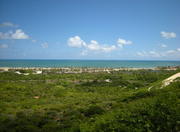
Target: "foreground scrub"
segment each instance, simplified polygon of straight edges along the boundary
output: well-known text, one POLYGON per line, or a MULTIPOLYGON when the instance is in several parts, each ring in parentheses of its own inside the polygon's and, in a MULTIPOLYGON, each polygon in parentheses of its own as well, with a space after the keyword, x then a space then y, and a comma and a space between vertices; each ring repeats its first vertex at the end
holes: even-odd
POLYGON ((34 74, 29 70, 25 70, 24 73, 30 73, 27 75, 14 73, 16 71, 4 72, 0 72, 0 132, 22 132, 26 131, 33 132, 31 131, 44 132, 56 132, 63 131, 76 132, 80 131, 85 132, 98 132, 100 131, 105 132, 118 131, 131 132, 133 131, 138 132, 145 131, 160 132, 179 131, 180 121, 179 103, 180 91, 179 92, 180 84, 180 79, 176 78, 171 84, 161 89, 162 81, 165 79, 178 72, 179 70, 172 71, 162 70, 155 70, 119 71, 108 73, 102 72, 94 73, 62 74, 58 74, 58 72, 53 70, 48 72, 44 71, 40 74, 34 74), (151 86, 151 90, 147 89, 151 86))

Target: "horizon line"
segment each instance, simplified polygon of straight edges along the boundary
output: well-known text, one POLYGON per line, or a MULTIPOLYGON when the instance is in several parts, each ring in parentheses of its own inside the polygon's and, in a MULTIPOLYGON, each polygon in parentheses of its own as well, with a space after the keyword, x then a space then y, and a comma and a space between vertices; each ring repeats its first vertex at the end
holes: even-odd
POLYGON ((163 60, 159 59, 161 60, 147 59, 148 60, 142 59, 0 59, 0 61, 3 60, 74 60, 89 61, 180 61, 180 60, 163 60))

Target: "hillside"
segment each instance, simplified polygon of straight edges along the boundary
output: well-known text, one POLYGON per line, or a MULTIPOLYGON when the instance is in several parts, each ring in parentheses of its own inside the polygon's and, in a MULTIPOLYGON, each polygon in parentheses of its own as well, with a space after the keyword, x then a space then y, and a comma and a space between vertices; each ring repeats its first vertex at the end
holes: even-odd
POLYGON ((63 131, 72 132, 109 132, 113 131, 118 132, 120 131, 125 132, 142 132, 146 131, 151 132, 176 132, 180 131, 180 104, 179 106, 180 98, 180 82, 178 77, 171 83, 161 88, 163 80, 164 80, 179 72, 179 70, 127 70, 113 71, 109 73, 105 72, 89 73, 78 73, 74 74, 70 73, 59 73, 55 70, 48 71, 43 71, 39 74, 33 74, 33 71, 29 70, 23 70, 19 71, 12 70, 10 71, 0 73, 0 132, 48 132, 59 132, 63 131), (19 75, 18 72, 24 73, 19 75))

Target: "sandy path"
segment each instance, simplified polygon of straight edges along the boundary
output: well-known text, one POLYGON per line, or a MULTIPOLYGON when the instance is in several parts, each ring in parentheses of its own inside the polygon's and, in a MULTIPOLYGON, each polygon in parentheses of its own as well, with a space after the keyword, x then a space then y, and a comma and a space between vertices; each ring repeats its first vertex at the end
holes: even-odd
POLYGON ((167 86, 168 85, 172 82, 177 78, 180 77, 180 72, 178 73, 177 73, 171 76, 163 81, 163 87, 167 86))
MULTIPOLYGON (((166 86, 170 84, 172 82, 177 78, 180 77, 180 72, 178 73, 177 73, 162 81, 162 86, 159 88, 161 89, 166 86)), ((148 89, 148 91, 152 90, 150 89, 154 87, 152 86, 151 85, 148 89)))

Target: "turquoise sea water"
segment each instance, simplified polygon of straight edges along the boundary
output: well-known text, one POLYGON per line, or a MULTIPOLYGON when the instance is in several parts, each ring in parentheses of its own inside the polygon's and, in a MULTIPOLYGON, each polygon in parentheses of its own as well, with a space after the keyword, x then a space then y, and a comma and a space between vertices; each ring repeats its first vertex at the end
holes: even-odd
POLYGON ((142 68, 148 68, 162 66, 180 66, 180 61, 146 61, 124 60, 0 60, 0 67, 93 67, 100 68, 107 67, 112 68, 125 67, 142 68))

